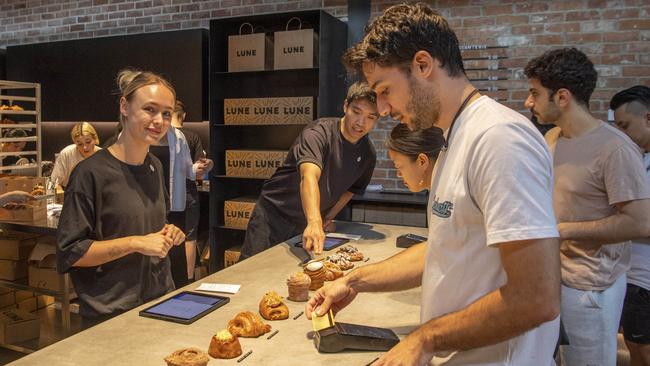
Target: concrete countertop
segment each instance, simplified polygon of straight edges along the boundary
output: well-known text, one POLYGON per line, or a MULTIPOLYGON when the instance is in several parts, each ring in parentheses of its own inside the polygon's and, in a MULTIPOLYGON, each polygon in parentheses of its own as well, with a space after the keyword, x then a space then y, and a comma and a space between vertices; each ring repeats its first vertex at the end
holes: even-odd
MULTIPOLYGON (((287 294, 286 278, 292 273, 301 270, 299 266, 301 251, 286 242, 255 256, 209 276, 172 293, 168 297, 182 290, 194 290, 200 282, 240 284, 241 288, 237 294, 231 295, 229 303, 191 324, 187 325, 140 317, 137 312, 159 300, 142 306, 20 359, 13 365, 165 365, 163 358, 179 348, 197 347, 207 352, 212 336, 220 330, 226 328, 228 321, 241 311, 258 311, 258 303, 266 291, 274 290, 285 298, 287 294)), ((280 332, 268 341, 265 335, 258 338, 240 338, 243 353, 253 349, 252 354, 240 363, 236 359, 226 360, 210 359, 210 365, 366 365, 378 356, 378 352, 346 351, 334 354, 319 354, 311 338, 311 322, 303 315, 296 320, 291 319, 304 309, 305 303, 294 302, 284 299, 290 310, 289 319, 281 321, 269 321, 273 329, 280 332)), ((336 316, 336 321, 390 328, 401 337, 407 335, 419 323, 420 301, 421 292, 418 288, 396 293, 360 294, 354 302, 336 316)), ((403 249, 394 247, 396 237, 409 232, 426 237, 426 229, 399 226, 338 222, 337 232, 362 235, 362 239, 351 243, 371 259, 367 263, 355 262, 355 267, 380 261, 403 249)))

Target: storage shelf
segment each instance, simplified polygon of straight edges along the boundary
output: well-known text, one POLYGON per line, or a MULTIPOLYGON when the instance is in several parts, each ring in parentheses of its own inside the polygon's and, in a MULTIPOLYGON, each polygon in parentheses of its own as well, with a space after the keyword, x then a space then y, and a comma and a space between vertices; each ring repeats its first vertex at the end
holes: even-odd
POLYGON ((249 177, 241 176, 231 176, 220 174, 218 175, 212 175, 212 177, 214 177, 218 179, 226 179, 245 180, 266 180, 270 178, 249 177))
POLYGON ((0 152, 0 157, 5 156, 13 156, 32 155, 36 155, 39 153, 36 151, 19 151, 17 152, 0 152))
POLYGON ((20 129, 32 129, 37 127, 37 125, 32 123, 17 123, 15 124, 0 124, 0 130, 1 128, 20 129))
POLYGON ((58 298, 61 298, 62 294, 58 291, 54 291, 49 289, 41 288, 34 287, 29 285, 26 278, 16 280, 12 281, 8 280, 0 279, 0 285, 2 286, 20 290, 30 291, 33 292, 37 292, 40 294, 51 296, 58 298))
POLYGON ((318 72, 320 68, 318 66, 313 68, 289 69, 269 70, 247 71, 238 71, 234 72, 220 71, 216 71, 212 74, 218 77, 219 76, 248 76, 246 75, 255 76, 263 76, 268 74, 283 73, 291 74, 303 72, 318 72))
POLYGON ((0 115, 5 115, 3 114, 10 115, 35 115, 39 113, 37 111, 25 110, 21 111, 7 110, 0 110, 0 115))
POLYGON ((38 141, 37 136, 29 136, 28 137, 24 137, 4 138, 0 138, 0 143, 7 142, 27 142, 38 141))
POLYGON ((19 101, 35 102, 37 98, 33 97, 15 96, 4 95, 0 95, 0 100, 19 101))
POLYGON ((0 167, 0 171, 14 170, 33 169, 38 167, 38 164, 32 163, 28 164, 20 165, 4 166, 0 167))

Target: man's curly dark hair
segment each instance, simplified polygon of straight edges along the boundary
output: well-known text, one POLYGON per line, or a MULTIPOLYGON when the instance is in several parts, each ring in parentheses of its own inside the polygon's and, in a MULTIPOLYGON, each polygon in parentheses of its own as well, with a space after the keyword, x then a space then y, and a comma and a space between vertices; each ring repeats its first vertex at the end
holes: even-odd
POLYGON ((598 76, 593 64, 584 53, 575 48, 565 48, 547 51, 542 55, 529 61, 524 70, 525 75, 529 78, 535 78, 546 88, 551 90, 551 96, 555 94, 558 90, 563 88, 569 90, 580 104, 588 107, 590 98, 595 88, 598 76))
POLYGON ((422 3, 395 5, 391 7, 365 27, 365 36, 358 44, 347 50, 343 57, 343 62, 349 71, 361 74, 363 62, 371 62, 383 67, 395 66, 408 71, 408 67, 417 51, 423 50, 439 61, 450 77, 457 77, 465 74, 464 68, 457 37, 445 19, 439 13, 422 3))

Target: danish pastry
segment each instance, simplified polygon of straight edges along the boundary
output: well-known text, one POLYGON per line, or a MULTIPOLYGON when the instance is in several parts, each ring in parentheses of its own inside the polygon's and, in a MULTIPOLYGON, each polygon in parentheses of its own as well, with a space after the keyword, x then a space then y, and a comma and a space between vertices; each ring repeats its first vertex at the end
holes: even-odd
POLYGON ((220 331, 212 337, 208 352, 210 356, 214 358, 225 359, 229 359, 234 358, 242 354, 242 349, 239 341, 237 336, 233 335, 226 329, 220 331))
POLYGON ((171 354, 164 359, 168 366, 204 366, 208 364, 209 360, 208 355, 204 352, 197 348, 184 348, 176 351, 171 354))
POLYGON ((351 263, 350 258, 344 253, 338 253, 327 256, 326 260, 337 265, 338 265, 341 270, 348 270, 354 267, 354 263, 351 263))
POLYGON ((364 255, 355 247, 351 245, 347 245, 338 249, 337 253, 343 253, 347 255, 349 257, 350 261, 360 261, 364 259, 364 255))
POLYGON ((270 291, 264 295, 262 299, 259 304, 259 311, 263 318, 267 320, 283 320, 288 318, 289 314, 289 310, 286 304, 282 303, 282 297, 274 291, 270 291))
POLYGON ((248 338, 255 338, 268 332, 271 330, 271 326, 263 322, 259 315, 248 311, 238 313, 233 320, 228 321, 228 330, 233 336, 248 338))
POLYGON ((335 264, 331 262, 324 262, 323 264, 326 271, 326 281, 333 281, 343 276, 343 273, 339 267, 335 264))

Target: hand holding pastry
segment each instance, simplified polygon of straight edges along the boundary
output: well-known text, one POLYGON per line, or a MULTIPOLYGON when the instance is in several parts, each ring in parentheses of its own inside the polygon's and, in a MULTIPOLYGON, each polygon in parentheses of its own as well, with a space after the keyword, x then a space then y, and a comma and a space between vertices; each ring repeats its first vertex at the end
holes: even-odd
POLYGON ((332 282, 329 282, 318 290, 316 292, 306 305, 305 309, 305 313, 308 319, 311 319, 312 312, 316 311, 317 316, 321 316, 328 312, 330 307, 335 314, 353 301, 357 294, 357 293, 353 288, 348 285, 346 277, 344 277, 332 282))

